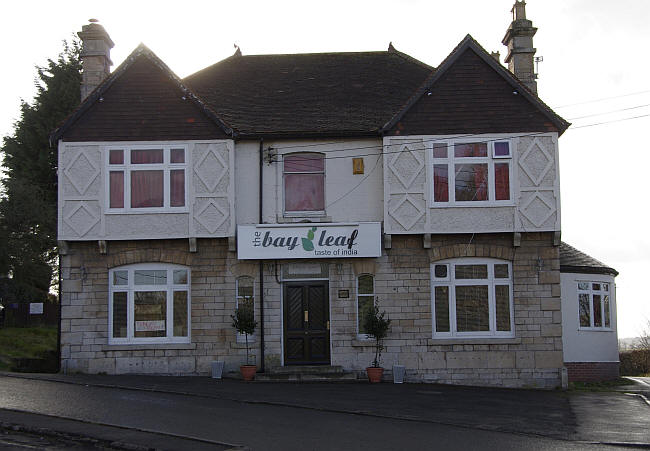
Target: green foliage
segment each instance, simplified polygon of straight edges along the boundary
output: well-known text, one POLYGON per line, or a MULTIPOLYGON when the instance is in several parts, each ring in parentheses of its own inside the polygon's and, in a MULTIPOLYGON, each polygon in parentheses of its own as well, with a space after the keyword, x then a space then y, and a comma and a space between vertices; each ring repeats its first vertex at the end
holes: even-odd
POLYGON ((375 339, 375 356, 372 365, 374 367, 379 367, 379 363, 381 359, 381 352, 384 350, 383 341, 387 336, 390 329, 391 319, 385 318, 386 312, 384 311, 380 312, 378 304, 370 305, 363 309, 362 325, 366 334, 375 339))
POLYGON ((257 324, 254 318, 254 301, 250 298, 245 298, 239 302, 239 306, 235 310, 234 315, 231 315, 232 321, 232 325, 238 333, 245 335, 247 364, 249 363, 250 357, 250 351, 249 347, 248 336, 254 334, 257 324))
POLYGON ((6 371, 11 369, 12 365, 12 360, 16 358, 37 358, 42 356, 46 353, 56 351, 57 345, 57 327, 47 327, 35 328, 0 328, 0 370, 6 371))
POLYGON ((650 349, 638 349, 626 352, 621 352, 619 356, 620 364, 620 374, 624 376, 643 376, 650 373, 650 349))
POLYGON ((13 134, 4 138, 0 151, 7 176, 2 182, 3 195, 0 199, 0 274, 9 274, 11 278, 10 287, 5 287, 4 292, 11 294, 11 299, 4 299, 4 303, 13 302, 43 300, 47 297, 56 261, 57 149, 56 143, 50 146, 49 135, 80 103, 81 66, 79 57, 80 47, 76 40, 71 45, 64 42, 63 50, 56 60, 49 59, 45 67, 37 67, 35 82, 37 93, 31 103, 22 102, 20 118, 15 125, 13 134))

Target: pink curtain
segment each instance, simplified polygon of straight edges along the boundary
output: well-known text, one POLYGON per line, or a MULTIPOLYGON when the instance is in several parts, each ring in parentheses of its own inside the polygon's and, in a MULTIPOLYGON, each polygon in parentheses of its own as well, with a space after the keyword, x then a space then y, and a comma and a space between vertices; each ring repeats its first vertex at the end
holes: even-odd
POLYGON ((124 173, 121 171, 110 171, 110 208, 124 208, 124 173))
POLYGON ((109 157, 109 164, 120 164, 120 165, 124 163, 124 159, 123 150, 119 149, 113 149, 115 150, 110 150, 109 157))
POLYGON ((181 207, 185 205, 185 191, 184 170, 170 170, 170 205, 173 207, 181 207))
POLYGON ((509 182, 509 165, 506 163, 499 163, 495 165, 495 194, 496 200, 509 200, 510 193, 509 182))
POLYGON ((131 171, 131 208, 159 207, 163 207, 163 170, 155 171, 131 171))
POLYGON ((434 165, 434 202, 449 202, 448 177, 448 164, 443 164, 441 165, 434 165))
POLYGON ((131 152, 131 164, 159 164, 163 163, 163 149, 132 149, 131 152))
POLYGON ((322 211, 325 209, 324 200, 324 174, 285 174, 285 211, 322 211))

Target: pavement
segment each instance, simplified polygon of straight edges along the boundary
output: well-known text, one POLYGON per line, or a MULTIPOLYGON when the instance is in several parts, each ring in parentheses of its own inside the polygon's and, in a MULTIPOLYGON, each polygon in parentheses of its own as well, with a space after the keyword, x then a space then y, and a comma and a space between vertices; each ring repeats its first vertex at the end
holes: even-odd
MULTIPOLYGON (((615 392, 540 391, 419 384, 315 383, 307 384, 285 383, 247 383, 237 380, 219 380, 203 377, 82 375, 0 373, 8 381, 20 379, 78 386, 177 395, 197 399, 196 403, 211 399, 251 406, 269 406, 289 408, 294 412, 343 414, 372 419, 387 419, 424 425, 428 424, 451 426, 469 431, 487 431, 558 440, 568 445, 572 443, 650 448, 650 380, 630 378, 630 385, 617 388, 615 392)), ((159 449, 244 449, 233 444, 138 428, 118 428, 114 425, 48 415, 39 415, 15 408, 0 410, 0 428, 22 427, 25 433, 45 429, 97 440, 107 449, 144 449, 153 447, 159 449), (132 448, 119 448, 127 443, 132 448)))

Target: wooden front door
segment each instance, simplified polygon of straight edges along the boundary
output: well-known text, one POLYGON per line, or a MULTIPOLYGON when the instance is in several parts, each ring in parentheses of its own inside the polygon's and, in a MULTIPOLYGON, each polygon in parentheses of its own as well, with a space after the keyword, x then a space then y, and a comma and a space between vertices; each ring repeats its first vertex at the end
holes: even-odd
POLYGON ((329 327, 329 297, 328 282, 321 281, 317 282, 284 282, 284 326, 285 360, 286 365, 330 364, 329 327))

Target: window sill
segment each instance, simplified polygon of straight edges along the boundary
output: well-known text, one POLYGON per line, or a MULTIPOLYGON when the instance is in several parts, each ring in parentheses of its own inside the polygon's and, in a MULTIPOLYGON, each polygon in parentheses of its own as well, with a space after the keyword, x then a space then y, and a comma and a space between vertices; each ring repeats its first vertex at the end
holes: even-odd
POLYGON ((153 209, 121 210, 105 210, 104 213, 106 215, 131 215, 154 214, 161 214, 166 213, 177 214, 185 214, 189 213, 189 209, 185 207, 180 207, 177 209, 165 209, 157 208, 153 209))
POLYGON ((614 330, 610 328, 579 328, 578 331, 581 332, 604 332, 609 333, 614 332, 614 330))
POLYGON ((460 208, 477 207, 481 208, 490 207, 514 207, 516 206, 514 202, 506 202, 502 203, 492 202, 468 202, 466 203, 451 203, 447 204, 437 203, 433 203, 429 204, 429 208, 433 209, 446 208, 460 208))
POLYGON ((328 216, 318 215, 287 215, 285 216, 277 216, 277 223, 280 224, 302 223, 306 222, 313 223, 332 223, 332 218, 328 216))
POLYGON ((101 351, 125 351, 148 350, 192 350, 196 349, 196 343, 138 343, 136 344, 113 344, 103 345, 101 351))
POLYGON ((522 344, 522 338, 498 338, 494 337, 486 338, 470 338, 464 337, 462 338, 452 338, 428 339, 427 344, 428 346, 447 345, 461 345, 465 344, 470 345, 511 344, 522 344))

